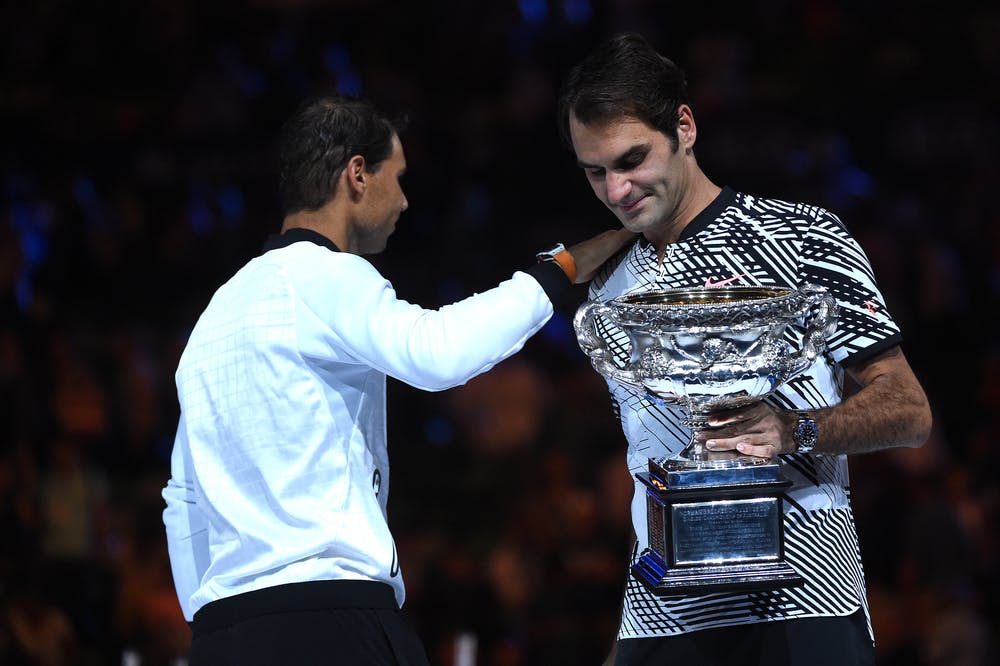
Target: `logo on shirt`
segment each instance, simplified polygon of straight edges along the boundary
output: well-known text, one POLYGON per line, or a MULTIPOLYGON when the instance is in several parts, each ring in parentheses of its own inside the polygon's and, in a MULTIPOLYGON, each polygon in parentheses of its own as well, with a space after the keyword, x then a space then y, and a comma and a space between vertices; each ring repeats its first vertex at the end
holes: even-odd
POLYGON ((727 286, 745 276, 747 274, 736 274, 729 278, 721 280, 715 281, 713 276, 706 278, 704 285, 705 288, 715 288, 727 286))
POLYGON ((879 304, 872 300, 866 300, 864 304, 869 314, 873 317, 877 317, 879 313, 878 314, 878 310, 879 304))

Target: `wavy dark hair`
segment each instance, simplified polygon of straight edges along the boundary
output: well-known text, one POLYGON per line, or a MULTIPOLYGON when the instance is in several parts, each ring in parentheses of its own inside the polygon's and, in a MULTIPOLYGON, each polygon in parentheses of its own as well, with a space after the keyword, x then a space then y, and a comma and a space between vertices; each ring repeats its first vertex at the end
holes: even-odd
POLYGON ((337 180, 351 157, 359 154, 365 158, 367 170, 373 172, 392 154, 392 138, 403 130, 406 123, 405 118, 391 119, 378 111, 367 100, 343 95, 325 95, 305 101, 282 126, 279 137, 279 183, 282 211, 285 216, 300 211, 317 210, 333 197, 337 180))
POLYGON ((560 91, 558 113, 560 135, 567 146, 572 148, 569 124, 571 115, 584 124, 600 123, 625 117, 631 117, 645 122, 664 133, 676 152, 678 146, 677 129, 680 104, 690 104, 684 72, 674 62, 660 54, 639 34, 627 32, 617 34, 607 40, 569 72, 560 91))

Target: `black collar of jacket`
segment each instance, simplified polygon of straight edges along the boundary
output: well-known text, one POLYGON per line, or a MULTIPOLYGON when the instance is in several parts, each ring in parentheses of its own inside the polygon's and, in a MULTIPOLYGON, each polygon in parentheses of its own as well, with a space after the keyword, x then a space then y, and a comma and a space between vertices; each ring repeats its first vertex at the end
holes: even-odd
POLYGON ((314 243, 335 252, 341 251, 329 238, 313 230, 302 228, 291 228, 280 234, 271 234, 267 239, 263 248, 263 252, 286 247, 296 242, 302 241, 306 241, 314 243))

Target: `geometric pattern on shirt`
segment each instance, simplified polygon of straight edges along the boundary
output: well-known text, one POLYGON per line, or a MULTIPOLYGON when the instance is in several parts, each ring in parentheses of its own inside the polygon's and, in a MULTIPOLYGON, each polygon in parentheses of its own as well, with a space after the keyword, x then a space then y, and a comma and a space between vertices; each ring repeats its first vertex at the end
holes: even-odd
MULTIPOLYGON (((816 366, 789 381, 769 400, 791 409, 822 408, 840 402, 843 385, 842 365, 855 355, 892 344, 900 332, 888 313, 865 254, 835 214, 817 207, 739 194, 725 189, 726 206, 714 220, 696 219, 688 227, 698 230, 668 246, 661 264, 652 245, 639 240, 605 265, 590 285, 590 299, 605 301, 622 294, 681 287, 700 287, 728 279, 732 285, 798 287, 807 282, 825 287, 840 305, 837 329, 828 339, 821 373, 816 366)), ((842 615, 867 606, 862 567, 851 509, 846 456, 789 455, 779 460, 794 485, 785 496, 786 557, 808 582, 804 586, 771 593, 723 595, 664 600, 651 594, 629 575, 619 638, 671 635, 691 630, 785 618, 842 615)), ((628 462, 631 474, 645 470, 647 458, 673 454, 685 446, 690 432, 681 424, 682 412, 609 380, 613 406, 628 441, 628 462)), ((629 362, 630 345, 627 335, 607 319, 597 318, 595 329, 608 345, 611 360, 621 368, 629 362)), ((632 519, 641 538, 645 539, 645 502, 638 502, 632 519)), ((796 349, 801 347, 803 328, 795 324, 786 330, 786 339, 796 349)), ((645 489, 636 482, 636 493, 645 489)))
POLYGON ((619 638, 636 638, 675 634, 709 628, 753 623, 772 620, 811 617, 818 615, 847 615, 861 608, 868 615, 863 573, 851 509, 836 509, 785 515, 785 559, 798 571, 822 571, 824 575, 805 586, 764 592, 733 594, 716 594, 678 599, 662 599, 652 594, 632 576, 628 577, 623 618, 619 638), (840 550, 837 557, 816 556, 824 550, 840 550))

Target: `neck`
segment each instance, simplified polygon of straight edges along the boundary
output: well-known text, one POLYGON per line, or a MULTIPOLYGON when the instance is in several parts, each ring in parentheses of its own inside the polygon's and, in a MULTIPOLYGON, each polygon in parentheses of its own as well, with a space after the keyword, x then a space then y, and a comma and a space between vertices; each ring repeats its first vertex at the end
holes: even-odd
POLYGON ((662 263, 666 248, 677 241, 688 224, 711 203, 721 193, 721 188, 708 179, 703 172, 699 171, 695 182, 690 186, 686 195, 672 214, 666 224, 659 227, 645 232, 645 237, 655 246, 660 262, 662 263))
POLYGON ((299 211, 288 215, 284 218, 281 229, 282 233, 290 229, 299 228, 308 229, 320 234, 331 240, 342 251, 356 254, 356 247, 347 231, 346 218, 337 212, 332 201, 313 211, 299 211))

